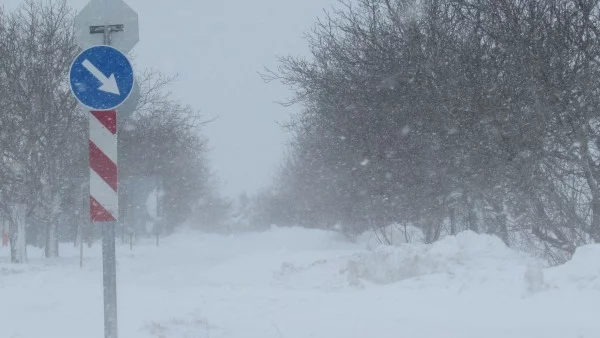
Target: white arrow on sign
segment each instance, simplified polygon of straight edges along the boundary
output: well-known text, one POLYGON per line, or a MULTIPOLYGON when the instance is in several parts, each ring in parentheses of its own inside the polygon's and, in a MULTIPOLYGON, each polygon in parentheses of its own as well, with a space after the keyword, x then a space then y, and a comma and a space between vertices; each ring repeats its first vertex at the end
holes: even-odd
POLYGON ((114 74, 111 74, 110 77, 106 77, 99 69, 92 64, 89 60, 85 59, 82 64, 84 68, 85 68, 95 77, 99 80, 102 84, 98 89, 105 92, 111 93, 116 95, 120 95, 120 93, 114 74))

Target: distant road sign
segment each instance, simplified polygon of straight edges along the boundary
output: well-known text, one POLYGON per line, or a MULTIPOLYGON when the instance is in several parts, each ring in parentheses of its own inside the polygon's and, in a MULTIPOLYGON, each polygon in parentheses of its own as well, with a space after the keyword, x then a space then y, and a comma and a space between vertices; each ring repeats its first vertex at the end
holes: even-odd
POLYGON ((95 46, 84 51, 76 58, 71 67, 70 74, 70 83, 72 92, 81 104, 93 110, 110 110, 114 109, 126 101, 132 92, 134 84, 134 77, 132 65, 125 55, 115 48, 108 46, 95 46))
POLYGON ((104 39, 105 30, 107 29, 110 37, 110 45, 125 53, 129 52, 139 42, 139 33, 138 14, 122 0, 93 0, 79 12, 75 19, 75 37, 78 44, 83 50, 93 46, 107 44, 104 39))

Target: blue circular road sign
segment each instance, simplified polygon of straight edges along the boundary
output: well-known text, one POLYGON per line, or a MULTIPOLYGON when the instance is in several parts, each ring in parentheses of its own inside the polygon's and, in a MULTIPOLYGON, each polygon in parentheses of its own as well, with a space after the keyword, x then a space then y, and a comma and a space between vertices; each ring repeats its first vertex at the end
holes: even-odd
POLYGON ((71 66, 70 73, 70 83, 71 89, 74 95, 81 104, 93 110, 113 110, 126 101, 132 91, 134 84, 134 77, 132 65, 126 56, 118 50, 109 46, 95 46, 85 50, 80 54, 76 58, 71 66))

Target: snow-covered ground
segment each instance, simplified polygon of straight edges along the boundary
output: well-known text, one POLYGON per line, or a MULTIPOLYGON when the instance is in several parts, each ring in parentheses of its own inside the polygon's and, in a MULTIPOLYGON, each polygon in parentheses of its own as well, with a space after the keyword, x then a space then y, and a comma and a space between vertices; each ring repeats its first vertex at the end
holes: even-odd
MULTIPOLYGON (((533 260, 508 249, 497 239, 467 232, 432 245, 405 244, 394 247, 374 247, 363 242, 351 243, 335 233, 313 230, 275 228, 265 232, 234 235, 215 235, 186 231, 165 239, 158 249, 151 241, 137 245, 132 252, 126 245, 118 247, 119 325, 121 338, 193 338, 251 337, 262 338, 368 338, 599 338, 600 331, 600 246, 583 247, 567 265, 543 270, 533 260)), ((63 244, 60 251, 64 258, 48 261, 41 258, 42 253, 29 248, 30 263, 22 267, 6 264, 7 248, 0 248, 0 337, 17 338, 103 338, 102 281, 99 245, 85 251, 85 268, 79 269, 78 249, 63 244)))

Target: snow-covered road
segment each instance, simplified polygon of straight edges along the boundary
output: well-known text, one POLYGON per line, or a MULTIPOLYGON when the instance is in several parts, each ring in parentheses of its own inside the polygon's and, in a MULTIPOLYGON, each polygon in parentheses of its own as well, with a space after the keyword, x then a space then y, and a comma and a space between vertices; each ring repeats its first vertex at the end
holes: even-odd
MULTIPOLYGON (((572 262, 560 267, 540 271, 531 260, 508 249, 496 238, 468 233, 446 239, 434 245, 403 245, 398 247, 367 249, 366 243, 350 243, 337 234, 322 231, 298 229, 272 229, 266 232, 225 236, 185 231, 165 239, 159 249, 148 242, 137 245, 132 252, 126 244, 118 248, 119 325, 120 337, 133 338, 152 337, 159 338, 282 338, 361 338, 366 337, 393 338, 600 338, 600 245, 582 248, 572 262)), ((86 250, 85 266, 80 270, 77 249, 63 244, 60 259, 48 261, 41 258, 41 252, 29 249, 30 263, 24 267, 6 264, 7 248, 0 248, 0 338, 103 338, 102 273, 99 246, 86 250)))

